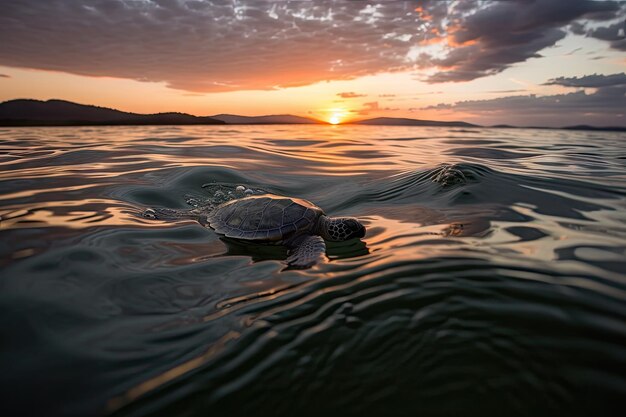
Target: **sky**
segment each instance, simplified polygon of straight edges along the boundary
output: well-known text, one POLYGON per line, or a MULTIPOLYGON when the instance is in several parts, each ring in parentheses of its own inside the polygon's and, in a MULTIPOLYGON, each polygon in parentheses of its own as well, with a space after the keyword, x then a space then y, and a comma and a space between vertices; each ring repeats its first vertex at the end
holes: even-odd
POLYGON ((460 120, 487 125, 554 126, 585 124, 604 126, 626 126, 626 1, 575 0, 345 1, 73 0, 0 0, 0 101, 22 98, 61 99, 140 113, 178 111, 198 115, 225 113, 245 115, 291 114, 341 122, 372 117, 404 117, 435 120, 460 120))

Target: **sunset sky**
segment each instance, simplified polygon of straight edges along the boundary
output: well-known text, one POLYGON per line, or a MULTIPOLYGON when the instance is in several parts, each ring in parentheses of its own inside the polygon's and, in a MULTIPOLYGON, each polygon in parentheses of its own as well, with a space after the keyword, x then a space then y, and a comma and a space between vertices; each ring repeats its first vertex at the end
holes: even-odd
POLYGON ((143 113, 178 111, 199 115, 223 113, 254 115, 287 113, 329 120, 332 116, 341 121, 373 117, 404 117, 440 120, 461 120, 483 124, 559 125, 584 124, 625 126, 626 92, 626 2, 581 0, 435 1, 229 1, 183 0, 23 0, 2 2, 0 18, 0 101, 18 98, 61 99, 143 113))

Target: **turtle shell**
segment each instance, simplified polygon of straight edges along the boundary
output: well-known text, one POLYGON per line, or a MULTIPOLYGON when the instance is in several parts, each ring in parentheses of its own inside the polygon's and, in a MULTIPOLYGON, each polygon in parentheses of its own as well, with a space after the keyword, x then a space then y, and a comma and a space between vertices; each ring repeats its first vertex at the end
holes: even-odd
POLYGON ((324 214, 322 209, 305 200, 273 195, 260 195, 229 201, 217 207, 214 211, 210 213, 207 219, 211 228, 217 232, 231 238, 264 242, 280 242, 298 234, 310 233, 320 216, 324 214))

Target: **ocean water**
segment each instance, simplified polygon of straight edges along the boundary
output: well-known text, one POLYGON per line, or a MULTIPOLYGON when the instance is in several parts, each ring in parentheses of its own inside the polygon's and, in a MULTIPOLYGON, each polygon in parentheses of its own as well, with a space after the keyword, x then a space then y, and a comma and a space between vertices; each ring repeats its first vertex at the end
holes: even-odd
POLYGON ((625 133, 522 129, 468 129, 347 126, 82 127, 0 129, 0 415, 92 416, 323 415, 397 416, 620 416, 626 399, 626 137, 625 133), (368 227, 364 239, 328 244, 327 259, 309 270, 285 269, 286 248, 229 243, 191 219, 155 220, 141 216, 147 207, 183 209, 219 198, 232 198, 238 185, 264 192, 308 199, 332 215, 356 216, 368 227))

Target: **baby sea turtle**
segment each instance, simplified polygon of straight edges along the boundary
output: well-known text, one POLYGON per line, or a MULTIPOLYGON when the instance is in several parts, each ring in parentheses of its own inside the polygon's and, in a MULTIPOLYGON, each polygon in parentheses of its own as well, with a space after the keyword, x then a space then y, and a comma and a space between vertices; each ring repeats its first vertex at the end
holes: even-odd
MULTIPOLYGON (((306 200, 268 194, 251 196, 226 202, 201 215, 195 208, 196 217, 204 217, 201 222, 205 221, 212 229, 228 238, 264 244, 284 245, 289 248, 288 264, 293 267, 302 268, 310 267, 318 261, 325 251, 325 241, 343 241, 354 238, 362 238, 365 234, 365 228, 357 219, 349 217, 329 217, 318 207, 306 200)), ((149 217, 162 218, 163 211, 150 210, 149 217)))

